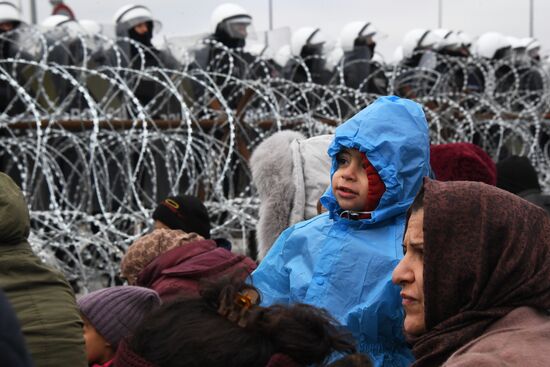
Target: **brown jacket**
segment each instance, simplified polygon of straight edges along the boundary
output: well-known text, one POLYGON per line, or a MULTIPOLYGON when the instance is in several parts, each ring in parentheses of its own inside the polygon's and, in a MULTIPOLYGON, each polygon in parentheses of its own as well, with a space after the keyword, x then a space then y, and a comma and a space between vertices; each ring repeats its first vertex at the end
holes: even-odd
POLYGON ((494 323, 480 336, 458 350, 444 363, 443 367, 465 367, 469 366, 480 367, 488 367, 497 366, 501 367, 514 366, 545 367, 550 365, 550 316, 546 313, 541 312, 529 307, 520 307, 494 323))

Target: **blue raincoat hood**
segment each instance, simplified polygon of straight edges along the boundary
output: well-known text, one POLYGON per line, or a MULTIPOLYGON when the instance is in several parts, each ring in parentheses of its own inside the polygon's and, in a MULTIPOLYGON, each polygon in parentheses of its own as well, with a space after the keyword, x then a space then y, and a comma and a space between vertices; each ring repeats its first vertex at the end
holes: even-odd
MULTIPOLYGON (((328 152, 332 159, 331 180, 338 166, 336 159, 337 153, 346 148, 355 148, 366 154, 368 159, 378 172, 386 187, 386 191, 381 198, 378 206, 371 214, 371 219, 362 219, 363 222, 370 223, 380 222, 405 212, 411 204, 422 183, 422 177, 429 176, 431 171, 429 163, 430 156, 428 124, 421 106, 413 101, 395 96, 379 97, 375 102, 362 110, 337 128, 333 142, 329 147, 328 152)), ((330 186, 320 200, 323 206, 329 210, 331 218, 336 218, 341 210, 330 186)))

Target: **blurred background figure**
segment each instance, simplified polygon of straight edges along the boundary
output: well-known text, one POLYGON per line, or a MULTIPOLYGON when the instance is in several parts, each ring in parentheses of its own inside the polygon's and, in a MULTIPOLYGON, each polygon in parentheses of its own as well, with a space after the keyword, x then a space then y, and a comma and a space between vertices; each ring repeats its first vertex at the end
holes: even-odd
MULTIPOLYGON (((14 4, 8 1, 0 2, 0 35, 14 30, 18 28, 24 22, 21 16, 21 12, 19 8, 14 4)), ((0 50, 2 58, 9 57, 9 53, 5 53, 4 46, 0 50)))
POLYGON ((545 209, 550 215, 550 195, 543 193, 539 182, 537 173, 534 168, 531 162, 527 157, 519 156, 511 156, 502 160, 497 163, 497 187, 517 195, 545 209))
POLYGON ((252 17, 248 11, 238 5, 230 3, 224 3, 215 8, 211 16, 210 22, 211 28, 213 32, 211 37, 225 46, 231 49, 244 48, 248 34, 248 29, 251 25, 252 21, 252 17))
MULTIPOLYGON (((517 91, 517 99, 512 106, 514 111, 521 111, 525 109, 526 105, 535 106, 541 102, 541 98, 544 93, 546 74, 540 67, 540 55, 539 53, 541 45, 537 39, 530 37, 521 38, 511 37, 506 37, 510 42, 512 47, 511 60, 511 64, 515 72, 513 81, 517 81, 515 77, 519 78, 519 83, 515 84, 520 88, 517 91)), ((508 78, 512 79, 512 75, 508 78)))
POLYGON ((290 47, 292 58, 289 59, 283 70, 283 76, 287 79, 297 83, 311 82, 323 85, 328 83, 332 74, 326 68, 326 62, 324 56, 324 47, 327 40, 326 36, 321 32, 320 28, 304 27, 297 30, 292 34, 290 47))
POLYGON ((430 164, 437 180, 442 181, 476 181, 495 186, 497 181, 497 176, 496 165, 489 155, 482 148, 470 143, 447 143, 449 144, 430 145, 430 164))
POLYGON ((68 17, 74 20, 76 18, 73 11, 72 10, 69 6, 65 4, 63 0, 50 0, 50 3, 53 7, 51 15, 63 15, 68 17))
MULTIPOLYGON (((83 80, 83 74, 75 68, 86 67, 88 63, 89 51, 82 39, 84 31, 81 25, 74 19, 66 15, 57 14, 48 16, 41 24, 42 31, 48 47, 47 62, 72 67, 65 69, 65 73, 57 73, 47 70, 42 81, 43 87, 52 103, 45 102, 45 108, 52 110, 60 107, 73 112, 77 117, 90 107, 88 103, 70 79, 83 80)), ((74 163, 78 158, 76 150, 68 148, 63 150, 63 156, 59 160, 59 164, 68 185, 65 195, 74 200, 78 197, 80 189, 77 177, 78 168, 75 168, 74 163)), ((62 138, 54 141, 61 146, 65 145, 66 141, 62 138)), ((48 200, 46 195, 43 199, 48 200)))
POLYGON ((252 16, 247 10, 238 5, 230 3, 225 3, 218 6, 213 10, 210 21, 210 26, 211 34, 205 39, 204 46, 195 52, 195 62, 202 68, 206 70, 225 72, 231 69, 231 74, 242 79, 247 73, 248 69, 248 65, 254 61, 254 57, 249 53, 244 51, 244 49, 252 22, 252 16), (227 52, 223 50, 223 46, 230 50, 233 57, 228 57, 227 52))
POLYGON ((491 60, 501 60, 510 57, 512 53, 512 44, 509 39, 500 33, 496 32, 488 32, 481 35, 478 39, 475 44, 475 53, 479 56, 491 60))
POLYGON ((434 69, 436 65, 435 51, 441 42, 441 38, 434 32, 428 29, 413 29, 405 34, 402 44, 403 62, 407 67, 420 67, 430 69, 434 69))
POLYGON ((278 73, 278 74, 282 75, 282 71, 284 67, 292 56, 291 54, 290 45, 288 44, 284 44, 286 45, 281 46, 275 53, 273 60, 276 66, 278 73))
MULTIPOLYGON (((494 91, 488 90, 485 92, 492 94, 497 94, 497 97, 506 98, 506 94, 510 92, 514 87, 515 80, 512 68, 504 61, 511 59, 513 54, 512 49, 512 44, 509 39, 500 33, 496 32, 488 32, 481 35, 476 42, 474 46, 475 54, 488 62, 494 69, 494 74, 488 76, 494 78, 494 91)), ((484 92, 489 84, 485 80, 481 88, 484 92)))
POLYGON ((437 47, 437 53, 444 55, 458 57, 466 57, 470 56, 470 47, 472 42, 470 37, 465 33, 461 31, 456 31, 445 29, 437 29, 433 31, 441 40, 437 47))
MULTIPOLYGON (((22 18, 21 11, 14 3, 4 1, 0 3, 0 60, 11 58, 27 60, 33 60, 32 56, 20 47, 21 34, 20 30, 26 25, 22 18)), ((23 112, 26 108, 25 104, 18 95, 15 89, 3 78, 0 82, 0 111, 10 115, 15 115, 23 112)), ((25 82, 32 77, 32 73, 25 73, 24 69, 28 70, 31 69, 20 64, 6 62, 2 62, 0 65, 5 72, 16 80, 19 85, 25 85, 25 82)))
POLYGON ((154 18, 150 9, 142 5, 125 5, 118 10, 114 16, 117 37, 122 38, 128 38, 133 42, 118 44, 122 49, 127 52, 129 66, 134 69, 140 70, 149 67, 157 67, 174 69, 178 69, 179 65, 168 51, 158 49, 153 45, 152 41, 154 33, 160 31, 162 26, 161 22, 154 18), (145 56, 143 61, 139 51, 140 47, 145 56))
MULTIPOLYGON (((210 35, 203 39, 200 47, 194 53, 194 67, 217 74, 212 76, 215 84, 220 87, 224 98, 229 102, 229 107, 237 109, 243 97, 243 92, 238 80, 247 79, 255 79, 259 77, 250 68, 257 58, 244 49, 252 24, 252 15, 245 9, 239 5, 231 3, 222 3, 213 10, 210 20, 210 35)), ((209 93, 205 94, 204 87, 196 83, 193 88, 196 97, 212 98, 209 93)))
POLYGON ((51 15, 42 21, 41 27, 49 46, 48 61, 57 63, 62 65, 79 66, 83 66, 84 58, 84 54, 82 44, 79 38, 84 32, 82 26, 75 20, 65 15, 51 15))
POLYGON ((441 39, 435 50, 438 56, 437 63, 435 70, 440 73, 441 79, 439 83, 441 86, 440 91, 446 93, 477 92, 480 90, 479 86, 483 79, 481 72, 478 68, 470 63, 470 58, 471 54, 470 49, 472 41, 469 35, 462 31, 457 31, 445 29, 437 29, 432 31, 441 39))
MULTIPOLYGON (((154 46, 152 42, 154 33, 161 29, 162 24, 154 18, 150 9, 142 5, 125 5, 116 12, 114 17, 117 39, 116 47, 122 52, 123 59, 120 66, 130 68, 136 72, 123 73, 124 77, 141 105, 155 118, 160 118, 173 112, 180 111, 179 105, 171 94, 150 76, 158 76, 156 72, 150 70, 144 75, 144 70, 156 67, 175 70, 179 70, 181 66, 168 50, 161 50, 154 46), (161 96, 160 92, 164 92, 164 97, 161 96)), ((112 66, 117 66, 117 59, 115 50, 109 50, 107 63, 112 66)), ((137 115, 137 109, 129 105, 129 115, 137 115)))
POLYGON ((382 95, 387 94, 388 81, 382 69, 381 65, 374 61, 376 43, 375 38, 377 31, 375 27, 369 22, 365 21, 354 21, 346 25, 341 31, 339 42, 343 52, 339 65, 343 78, 343 84, 351 88, 358 89, 364 92, 382 95))
POLYGON ((408 98, 419 98, 433 93, 438 84, 440 74, 436 69, 438 62, 438 56, 436 52, 442 38, 434 32, 428 29, 413 29, 406 33, 403 39, 402 48, 401 59, 397 66, 401 72, 396 75, 394 89, 397 95, 408 98))
POLYGON ((102 25, 98 22, 94 20, 88 19, 80 19, 82 20, 78 20, 78 22, 82 28, 85 33, 89 36, 99 35, 103 33, 103 29, 102 25))
POLYGON ((535 38, 529 37, 525 38, 523 38, 522 41, 525 45, 526 52, 528 57, 532 60, 538 62, 540 62, 541 58, 540 55, 541 45, 540 41, 535 38))

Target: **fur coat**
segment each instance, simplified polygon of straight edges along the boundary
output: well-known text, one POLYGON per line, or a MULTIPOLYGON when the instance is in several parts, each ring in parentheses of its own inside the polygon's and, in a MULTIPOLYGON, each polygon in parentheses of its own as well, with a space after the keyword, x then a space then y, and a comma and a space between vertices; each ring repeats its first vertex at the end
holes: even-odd
POLYGON ((333 135, 323 135, 306 139, 304 135, 295 131, 285 130, 276 133, 262 142, 254 151, 250 160, 250 165, 252 173, 252 180, 257 190, 260 200, 259 217, 257 225, 258 258, 262 259, 283 230, 296 223, 317 215, 317 202, 330 183, 330 170, 331 160, 327 153, 328 146, 332 140, 333 135))

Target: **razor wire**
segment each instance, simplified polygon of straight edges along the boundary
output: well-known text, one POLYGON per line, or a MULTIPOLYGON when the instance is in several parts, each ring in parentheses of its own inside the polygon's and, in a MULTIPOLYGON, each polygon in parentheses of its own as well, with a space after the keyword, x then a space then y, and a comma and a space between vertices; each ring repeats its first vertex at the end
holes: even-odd
POLYGON ((9 45, 13 52, 0 60, 0 169, 11 176, 22 188, 29 205, 31 217, 30 243, 45 261, 59 268, 77 288, 112 284, 117 280, 119 262, 127 246, 152 227, 151 213, 161 199, 169 195, 192 194, 202 198, 211 216, 213 237, 227 237, 246 246, 256 225, 259 202, 251 181, 248 159, 256 146, 278 130, 291 129, 312 136, 334 132, 334 128, 378 97, 368 87, 372 78, 384 78, 383 92, 414 99, 423 105, 429 122, 432 143, 473 142, 485 149, 495 160, 504 155, 514 154, 528 156, 533 163, 545 188, 550 188, 550 161, 549 76, 540 64, 510 60, 495 62, 473 58, 454 58, 437 55, 434 68, 408 67, 405 63, 382 65, 366 60, 375 70, 354 88, 345 85, 345 64, 340 62, 332 72, 334 76, 327 85, 316 84, 310 78, 304 83, 282 78, 281 66, 261 56, 246 60, 242 53, 212 41, 205 41, 198 46, 210 48, 216 57, 202 65, 188 55, 173 67, 162 65, 161 54, 129 39, 113 40, 100 35, 58 34, 55 39, 29 27, 22 36, 16 32, 0 35, 0 45, 9 45), (147 59, 157 58, 157 66, 147 66, 147 59), (152 96, 145 101, 142 96, 143 88, 152 96), (129 47, 137 51, 132 61, 128 51, 129 47))

